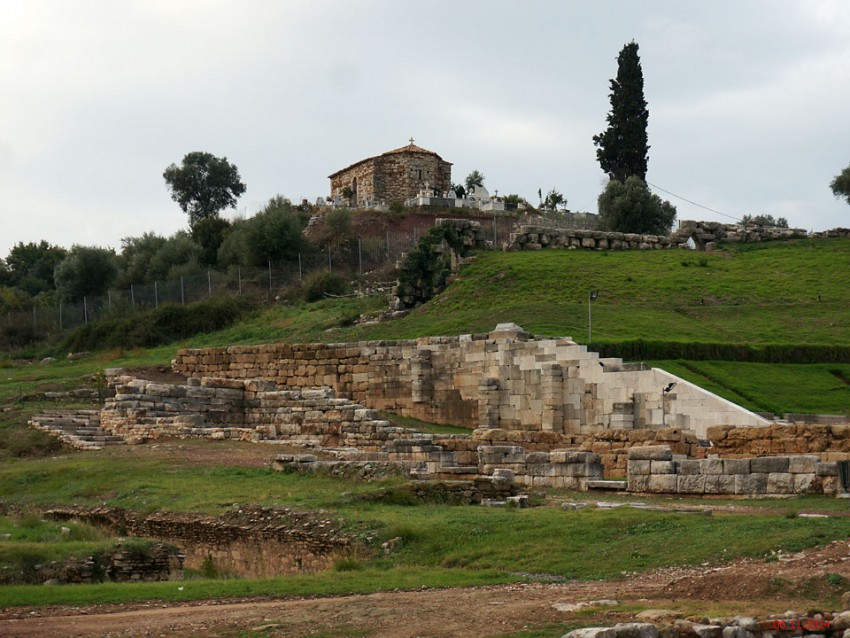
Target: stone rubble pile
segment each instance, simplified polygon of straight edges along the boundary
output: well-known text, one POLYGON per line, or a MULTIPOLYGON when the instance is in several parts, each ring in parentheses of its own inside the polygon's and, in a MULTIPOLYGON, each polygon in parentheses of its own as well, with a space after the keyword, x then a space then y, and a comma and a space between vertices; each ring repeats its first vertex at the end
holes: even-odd
POLYGON ((638 618, 659 618, 653 622, 633 622, 619 623, 611 627, 586 627, 564 634, 561 638, 782 638, 794 636, 807 636, 827 638, 843 638, 850 629, 850 611, 833 612, 812 610, 806 613, 787 612, 760 620, 752 617, 739 616, 729 617, 696 617, 682 618, 680 614, 667 610, 647 610, 638 614, 638 618))

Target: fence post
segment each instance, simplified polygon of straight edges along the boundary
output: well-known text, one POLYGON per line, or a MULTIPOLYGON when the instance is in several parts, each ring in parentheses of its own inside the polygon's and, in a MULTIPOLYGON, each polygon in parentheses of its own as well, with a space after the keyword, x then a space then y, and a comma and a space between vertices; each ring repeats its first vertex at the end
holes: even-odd
POLYGON ((60 332, 64 330, 63 325, 63 312, 62 303, 60 300, 59 305, 59 324, 60 332))
POLYGON ((209 270, 208 271, 208 295, 210 299, 212 295, 211 282, 211 274, 209 270))
POLYGON ((37 333, 37 324, 36 311, 36 307, 37 306, 33 305, 33 334, 34 338, 37 333))
POLYGON ((111 311, 111 290, 112 289, 108 290, 108 311, 112 312, 111 311))
POLYGON ((158 284, 156 280, 155 281, 155 308, 158 309, 158 284))
POLYGON ((362 260, 362 247, 361 240, 362 239, 358 238, 358 251, 359 273, 361 277, 363 273, 362 260))
POLYGON ((86 295, 85 297, 84 295, 84 321, 86 325, 88 322, 87 300, 87 299, 86 295))
POLYGON ((387 260, 391 259, 390 258, 390 250, 389 235, 389 231, 387 231, 386 236, 386 250, 387 260))
POLYGON ((302 262, 301 253, 298 254, 299 275, 299 281, 303 281, 302 262))
POLYGON ((331 251, 331 248, 332 247, 328 246, 328 260, 329 272, 332 272, 331 251))
POLYGON ((181 287, 180 285, 181 297, 181 305, 185 305, 185 301, 184 282, 184 278, 185 277, 181 276, 180 281, 181 287))
POLYGON ((134 286, 135 285, 131 284, 131 290, 130 288, 131 296, 131 303, 133 308, 135 309, 135 301, 134 290, 134 286))
POLYGON ((493 246, 494 250, 497 250, 497 231, 496 218, 494 215, 493 222, 493 246))
POLYGON ((241 271, 241 267, 242 266, 238 267, 238 277, 239 295, 241 296, 243 292, 242 288, 241 271))
POLYGON ((271 294, 273 286, 272 281, 272 267, 271 260, 268 261, 269 284, 269 291, 271 294))

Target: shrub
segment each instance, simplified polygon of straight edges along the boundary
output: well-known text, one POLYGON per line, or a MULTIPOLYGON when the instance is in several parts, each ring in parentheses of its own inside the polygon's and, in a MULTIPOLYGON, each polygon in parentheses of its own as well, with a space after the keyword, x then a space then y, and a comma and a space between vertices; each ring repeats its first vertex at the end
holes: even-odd
POLYGON ((236 322, 242 315, 243 309, 233 297, 220 297, 184 306, 169 304, 154 310, 118 317, 112 317, 78 327, 67 336, 61 348, 72 351, 136 347, 151 347, 191 336, 198 333, 220 330, 236 322))
POLYGON ((315 271, 305 278, 302 286, 302 290, 305 300, 309 302, 314 302, 323 299, 328 295, 333 295, 337 296, 347 294, 350 290, 350 286, 346 278, 342 275, 325 271, 315 271))

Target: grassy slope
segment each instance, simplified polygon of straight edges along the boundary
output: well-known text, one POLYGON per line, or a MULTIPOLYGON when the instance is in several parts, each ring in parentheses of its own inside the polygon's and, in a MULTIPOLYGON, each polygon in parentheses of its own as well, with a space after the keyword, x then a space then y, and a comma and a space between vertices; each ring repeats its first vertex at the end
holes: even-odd
MULTIPOLYGON (((397 338, 490 331, 498 322, 511 321, 538 335, 570 335, 584 343, 587 335, 587 290, 598 289, 601 293, 593 308, 595 340, 612 342, 637 338, 677 341, 708 341, 759 344, 850 344, 850 303, 844 289, 850 270, 850 242, 845 240, 803 241, 744 246, 704 256, 682 251, 622 252, 551 251, 481 254, 444 293, 401 320, 346 328, 359 314, 383 308, 382 298, 329 300, 315 304, 268 309, 231 328, 147 351, 105 353, 84 361, 0 368, 0 402, 46 384, 73 386, 84 375, 109 365, 132 365, 137 362, 167 364, 178 347, 197 347, 282 340, 301 341, 338 341, 397 338)), ((850 379, 850 365, 775 366, 726 362, 655 362, 670 371, 757 411, 842 413, 850 410, 850 386, 831 374, 834 369, 850 379)))
POLYGON ((555 250, 526 253, 484 253, 462 271, 461 276, 445 293, 399 322, 375 328, 367 327, 344 332, 368 338, 412 337, 427 334, 452 334, 490 331, 497 322, 512 321, 539 335, 570 335, 584 344, 587 338, 587 294, 591 289, 601 292, 593 307, 593 338, 602 342, 636 339, 764 344, 773 343, 850 344, 850 306, 845 283, 850 272, 850 242, 843 240, 819 242, 804 241, 749 247, 697 256, 685 251, 601 252, 555 250), (698 265, 704 257, 706 267, 698 265))

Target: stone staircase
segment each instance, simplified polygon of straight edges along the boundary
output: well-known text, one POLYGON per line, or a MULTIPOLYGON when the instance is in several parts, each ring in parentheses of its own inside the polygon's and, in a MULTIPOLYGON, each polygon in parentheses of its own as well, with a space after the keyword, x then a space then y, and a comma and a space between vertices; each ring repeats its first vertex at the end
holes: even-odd
POLYGON ((108 445, 120 445, 125 444, 124 438, 116 435, 100 427, 100 410, 49 410, 30 418, 29 425, 58 438, 65 443, 76 449, 85 450, 98 450, 108 445))

